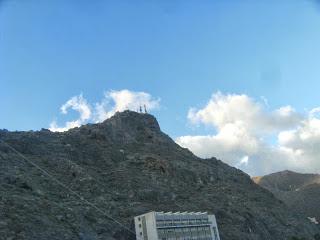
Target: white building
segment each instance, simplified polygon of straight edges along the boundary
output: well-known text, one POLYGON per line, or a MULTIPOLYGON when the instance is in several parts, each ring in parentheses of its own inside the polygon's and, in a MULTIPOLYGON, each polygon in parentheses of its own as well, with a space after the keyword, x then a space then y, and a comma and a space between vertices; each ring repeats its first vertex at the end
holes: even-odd
POLYGON ((219 235, 217 224, 216 220, 214 215, 208 215, 207 212, 178 212, 174 213, 170 212, 151 212, 138 216, 134 218, 135 223, 136 239, 139 240, 220 240, 219 235))

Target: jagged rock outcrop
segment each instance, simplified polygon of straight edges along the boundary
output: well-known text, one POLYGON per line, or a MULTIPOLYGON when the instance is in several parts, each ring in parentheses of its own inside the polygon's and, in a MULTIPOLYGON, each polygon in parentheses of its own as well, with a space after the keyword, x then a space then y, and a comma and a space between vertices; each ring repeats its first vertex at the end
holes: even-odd
POLYGON ((320 224, 320 174, 304 174, 286 170, 286 171, 279 172, 271 174, 262 177, 258 177, 252 178, 256 183, 270 191, 279 199, 283 201, 291 210, 299 213, 305 217, 309 217, 312 222, 320 224))
MULTIPOLYGON (((292 212, 269 192, 255 184, 248 175, 214 158, 208 159, 201 159, 195 156, 188 150, 180 147, 174 141, 161 131, 156 119, 152 115, 126 111, 116 115, 100 124, 90 124, 61 133, 54 133, 47 130, 23 132, 0 131, 0 138, 42 168, 46 170, 65 185, 102 209, 110 216, 133 230, 133 217, 152 210, 161 211, 207 211, 216 214, 222 240, 260 240, 275 239, 280 240, 289 239, 294 236, 312 239, 317 230, 314 225, 292 212)), ((49 239, 53 240, 70 239, 135 239, 134 235, 63 188, 27 162, 5 144, 0 141, 0 239, 49 239)))

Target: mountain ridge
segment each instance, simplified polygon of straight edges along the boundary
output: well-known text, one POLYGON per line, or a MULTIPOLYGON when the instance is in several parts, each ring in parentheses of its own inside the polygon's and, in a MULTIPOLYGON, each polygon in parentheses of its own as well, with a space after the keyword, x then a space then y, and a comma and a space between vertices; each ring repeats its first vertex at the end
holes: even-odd
MULTIPOLYGON (((152 210, 161 211, 208 211, 216 215, 222 240, 241 239, 245 240, 290 239, 294 237, 304 237, 311 240, 319 229, 298 214, 293 213, 280 201, 275 198, 271 193, 255 184, 248 175, 237 169, 229 166, 216 158, 204 159, 198 158, 190 151, 177 145, 169 136, 162 132, 156 119, 152 115, 126 111, 116 114, 102 123, 85 125, 62 133, 51 132, 47 130, 22 132, 0 131, 0 139, 10 145, 72 189, 105 211, 110 216, 133 230, 133 217, 152 210)), ((0 233, 7 239, 135 239, 134 235, 99 213, 70 193, 66 192, 10 149, 0 141, 0 233)))
POLYGON ((317 222, 320 222, 320 205, 319 201, 320 191, 320 174, 306 174, 286 170, 279 172, 260 177, 253 177, 253 181, 273 193, 276 197, 282 201, 292 210, 309 218, 315 218, 317 222))

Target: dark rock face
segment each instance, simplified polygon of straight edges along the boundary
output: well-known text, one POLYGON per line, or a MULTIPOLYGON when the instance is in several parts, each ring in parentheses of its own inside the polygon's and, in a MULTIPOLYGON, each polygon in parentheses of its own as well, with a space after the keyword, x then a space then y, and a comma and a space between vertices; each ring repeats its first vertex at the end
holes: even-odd
POLYGON ((320 222, 320 174, 303 174, 290 171, 283 171, 261 177, 257 177, 253 178, 256 183, 272 192, 276 197, 284 202, 291 210, 296 212, 307 217, 316 218, 317 221, 320 222))
MULTIPOLYGON (((0 131, 0 139, 9 144, 70 188, 102 209, 110 216, 134 231, 133 217, 149 211, 207 211, 216 215, 222 240, 264 240, 275 239, 279 240, 290 239, 294 236, 312 240, 318 229, 313 224, 288 210, 286 206, 269 192, 255 184, 248 175, 215 159, 199 159, 186 149, 182 148, 161 131, 155 118, 150 115, 126 111, 120 113, 100 124, 87 125, 61 133, 53 133, 46 130, 35 132, 14 132, 0 131)), ((0 239, 60 239, 136 239, 133 234, 96 210, 57 184, 40 171, 24 160, 16 153, 0 142, 0 239)))

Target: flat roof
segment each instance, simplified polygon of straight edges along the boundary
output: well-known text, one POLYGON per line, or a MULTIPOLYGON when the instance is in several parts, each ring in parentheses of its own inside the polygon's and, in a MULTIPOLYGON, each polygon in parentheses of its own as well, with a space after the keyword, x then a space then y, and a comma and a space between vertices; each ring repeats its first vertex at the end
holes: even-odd
POLYGON ((208 212, 154 212, 158 215, 208 215, 208 212))

